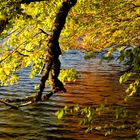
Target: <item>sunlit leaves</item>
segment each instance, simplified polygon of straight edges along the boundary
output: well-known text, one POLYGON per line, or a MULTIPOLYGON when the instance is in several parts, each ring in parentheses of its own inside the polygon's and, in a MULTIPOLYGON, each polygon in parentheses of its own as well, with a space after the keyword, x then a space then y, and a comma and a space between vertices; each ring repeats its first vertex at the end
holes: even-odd
POLYGON ((121 84, 127 81, 132 75, 132 73, 130 71, 129 73, 125 73, 121 76, 119 81, 120 83, 121 84))
POLYGON ((132 42, 132 38, 138 37, 139 29, 138 31, 139 25, 139 18, 137 18, 137 14, 134 7, 134 10, 133 7, 133 2, 131 1, 117 0, 119 1, 110 0, 112 1, 92 1, 88 0, 90 1, 80 1, 70 13, 68 17, 68 21, 65 26, 65 28, 60 39, 62 40, 62 46, 63 48, 63 44, 66 48, 68 46, 90 50, 93 49, 94 51, 98 50, 98 51, 103 49, 103 48, 112 46, 117 45, 119 48, 123 44, 132 42), (81 43, 79 43, 79 38, 81 38, 82 36, 81 43), (70 41, 65 41, 68 39, 70 41))
MULTIPOLYGON (((48 1, 36 2, 32 2, 29 4, 23 4, 19 5, 18 1, 14 2, 14 1, 9 0, 6 2, 7 1, 2 1, 2 3, 0 7, 5 9, 5 11, 3 11, 3 16, 1 12, 1 18, 7 18, 11 16, 10 19, 12 17, 12 21, 14 24, 12 28, 7 30, 8 31, 4 30, 3 33, 7 34, 7 38, 4 39, 0 45, 1 51, 0 53, 1 67, 2 70, 0 74, 1 75, 6 74, 0 80, 3 84, 9 76, 14 75, 15 72, 18 72, 19 69, 30 66, 32 67, 31 69, 30 78, 33 78, 36 74, 40 72, 44 63, 46 55, 47 55, 47 35, 43 33, 42 33, 40 29, 44 30, 46 32, 51 30, 55 16, 58 10, 62 3, 62 1, 60 0, 53 0, 49 2, 48 1), (10 8, 13 9, 15 8, 12 6, 15 6, 16 10, 13 10, 10 14, 10 8), (9 2, 10 3, 13 2, 11 7, 8 7, 9 2), (22 9, 17 10, 17 7, 22 9), (5 66, 9 66, 6 69, 5 66), (10 15, 7 17, 7 13, 8 14, 10 15)), ((10 22, 9 18, 8 22, 10 22)))
MULTIPOLYGON (((127 129, 132 130, 131 129, 130 125, 132 125, 132 116, 127 108, 116 105, 109 105, 105 103, 102 104, 94 107, 87 106, 85 107, 81 107, 80 105, 70 106, 71 107, 66 106, 62 109, 57 112, 56 114, 58 118, 58 119, 62 119, 68 116, 69 117, 73 117, 73 118, 78 116, 79 118, 79 125, 85 129, 85 133, 89 133, 91 132, 96 134, 102 134, 106 136, 109 135, 113 134, 117 134, 127 129), (129 124, 129 120, 131 123, 131 124, 129 124), (129 128, 130 126, 130 129, 129 128)), ((133 126, 133 130, 136 130, 136 133, 135 131, 133 132, 139 136, 139 129, 136 128, 139 126, 139 119, 136 118, 136 116, 133 116, 138 124, 134 125, 133 126)))
POLYGON ((57 112, 56 113, 58 119, 61 119, 62 118, 64 114, 64 110, 62 109, 57 112))
MULTIPOLYGON (((7 35, 8 31, 13 25, 15 19, 18 15, 19 14, 21 9, 20 8, 20 0, 8 0, 4 1, 6 0, 1 0, 0 3, 1 3, 0 6, 0 23, 2 22, 2 20, 6 20, 8 21, 8 25, 6 22, 7 25, 2 25, 4 26, 5 26, 4 30, 3 31, 1 35, 0 33, 0 40, 3 36, 4 37, 7 35)), ((2 26, 1 24, 0 25, 1 26, 2 26)))
POLYGON ((126 90, 127 96, 126 98, 130 96, 134 95, 135 92, 136 94, 137 88, 139 85, 140 79, 139 79, 140 63, 140 48, 138 47, 136 47, 124 46, 119 49, 120 53, 120 54, 119 58, 121 63, 123 63, 126 67, 125 73, 120 77, 120 82, 121 84, 129 80, 130 79, 132 79, 132 81, 129 86, 126 90))
POLYGON ((130 83, 128 88, 126 90, 127 95, 125 99, 125 100, 129 99, 127 98, 130 97, 134 95, 137 91, 138 85, 139 87, 140 79, 135 78, 137 79, 133 81, 135 82, 132 82, 130 83))
POLYGON ((60 73, 59 78, 63 83, 67 82, 71 82, 76 80, 78 72, 73 69, 68 69, 64 70, 61 70, 60 73))

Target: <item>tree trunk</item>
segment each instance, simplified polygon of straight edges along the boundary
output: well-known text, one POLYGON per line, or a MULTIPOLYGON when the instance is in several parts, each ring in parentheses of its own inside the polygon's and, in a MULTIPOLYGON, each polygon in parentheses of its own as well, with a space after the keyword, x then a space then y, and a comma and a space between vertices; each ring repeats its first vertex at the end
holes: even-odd
POLYGON ((63 91, 65 92, 66 90, 63 85, 63 84, 58 78, 60 71, 60 66, 61 64, 59 58, 60 53, 61 55, 61 50, 59 44, 59 40, 60 34, 63 28, 66 21, 66 16, 67 18, 68 13, 72 7, 76 4, 77 0, 64 0, 64 2, 62 4, 61 8, 60 8, 58 13, 56 14, 56 18, 54 22, 54 26, 53 26, 51 35, 49 36, 49 40, 47 46, 48 44, 48 55, 46 57, 46 67, 44 72, 41 78, 40 84, 39 87, 39 91, 37 92, 36 101, 37 101, 41 100, 42 94, 45 87, 45 83, 49 76, 50 73, 51 75, 51 76, 53 84, 53 91, 54 93, 59 91, 63 91))

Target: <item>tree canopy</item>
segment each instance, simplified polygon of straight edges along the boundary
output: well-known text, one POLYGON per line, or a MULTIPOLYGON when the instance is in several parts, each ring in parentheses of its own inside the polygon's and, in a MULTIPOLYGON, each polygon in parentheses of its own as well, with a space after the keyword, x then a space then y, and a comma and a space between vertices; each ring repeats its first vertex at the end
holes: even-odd
MULTIPOLYGON (((119 58, 121 62, 127 61, 125 63, 129 68, 120 80, 121 83, 127 80, 131 76, 135 76, 134 72, 139 72, 140 66, 139 60, 140 60, 139 50, 140 36, 140 7, 139 0, 78 0, 76 6, 74 6, 67 16, 66 23, 59 38, 60 46, 63 51, 74 48, 79 49, 84 49, 90 51, 100 51, 107 47, 111 47, 106 55, 106 57, 110 56, 117 48, 121 54, 119 58)), ((48 45, 47 47, 48 37, 51 35, 54 22, 56 15, 62 5, 63 0, 6 0, 8 1, 1 0, 0 11, 0 37, 1 41, 0 48, 0 77, 1 85, 13 84, 18 81, 18 77, 17 72, 21 69, 25 67, 31 66, 31 71, 30 78, 33 78, 37 73, 41 72, 43 65, 46 60, 46 56, 48 52, 48 45)), ((137 75, 136 81, 134 81, 133 85, 139 85, 139 75, 137 75)), ((131 90, 132 85, 128 90, 131 90)))

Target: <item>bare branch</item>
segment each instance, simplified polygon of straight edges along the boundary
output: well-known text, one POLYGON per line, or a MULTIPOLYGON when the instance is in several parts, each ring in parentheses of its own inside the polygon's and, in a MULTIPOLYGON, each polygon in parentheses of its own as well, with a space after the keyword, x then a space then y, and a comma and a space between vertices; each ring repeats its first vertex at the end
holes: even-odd
POLYGON ((19 108, 15 105, 13 105, 2 100, 0 100, 0 102, 6 105, 7 106, 11 107, 11 109, 17 109, 19 108))
POLYGON ((45 32, 43 29, 39 28, 40 31, 48 36, 49 35, 51 35, 51 32, 45 32))
POLYGON ((140 8, 140 5, 137 5, 133 3, 133 8, 140 8))
MULTIPOLYGON (((36 96, 30 96, 20 99, 0 99, 0 103, 2 103, 7 106, 11 108, 12 109, 19 109, 21 107, 27 106, 34 103, 37 103, 36 98, 36 96), (21 104, 16 105, 10 104, 13 103, 19 103, 21 104), (20 103, 22 102, 26 102, 24 103, 20 103)), ((49 98, 55 93, 51 91, 50 92, 42 96, 40 101, 44 101, 49 100, 49 98)))
POLYGON ((26 54, 26 55, 18 51, 14 51, 16 52, 20 55, 26 57, 30 56, 26 54))

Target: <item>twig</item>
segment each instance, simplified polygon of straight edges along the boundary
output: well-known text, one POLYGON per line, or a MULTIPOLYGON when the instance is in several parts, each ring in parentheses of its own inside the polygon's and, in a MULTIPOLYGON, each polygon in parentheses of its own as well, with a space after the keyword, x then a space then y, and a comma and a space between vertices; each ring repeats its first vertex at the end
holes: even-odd
POLYGON ((43 29, 39 28, 40 31, 48 36, 49 34, 50 36, 52 32, 45 32, 43 29))

